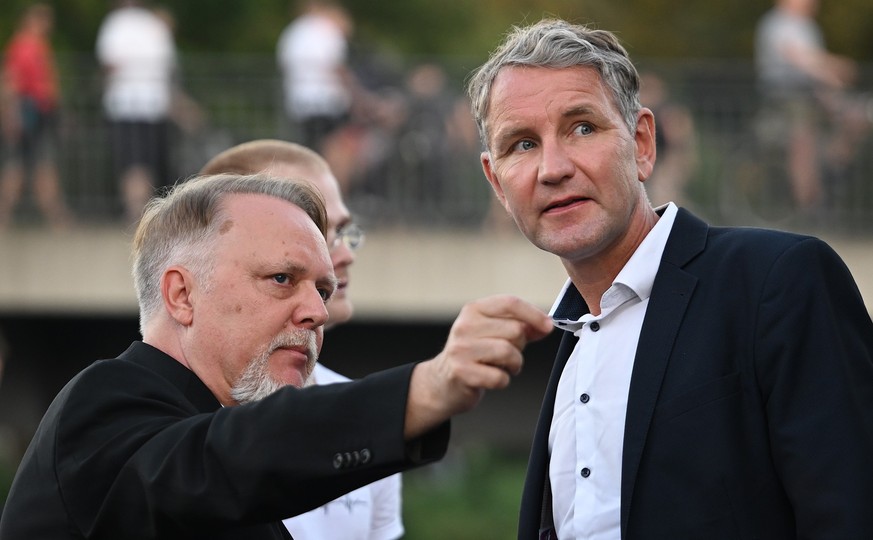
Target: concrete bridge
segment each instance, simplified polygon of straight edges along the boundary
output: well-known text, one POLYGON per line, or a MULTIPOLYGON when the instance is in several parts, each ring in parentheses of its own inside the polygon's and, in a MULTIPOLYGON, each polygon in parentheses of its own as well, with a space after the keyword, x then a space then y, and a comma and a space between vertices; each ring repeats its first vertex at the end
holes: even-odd
MULTIPOLYGON (((69 377, 95 359, 119 354, 131 340, 137 339, 137 310, 130 273, 129 245, 132 233, 115 228, 95 227, 54 234, 35 229, 10 230, 0 236, 0 324, 14 348, 0 392, 0 427, 11 424, 25 442, 51 398, 69 377)), ((354 322, 329 332, 322 355, 327 365, 353 378, 401 363, 429 358, 442 348, 450 324, 465 301, 495 293, 515 293, 547 310, 566 278, 563 268, 554 256, 535 249, 517 233, 503 234, 371 230, 352 272, 352 292, 357 312, 354 322)), ((557 333, 527 348, 525 372, 506 391, 490 393, 476 412, 460 417, 453 426, 455 444, 492 444, 511 451, 526 453, 557 343, 557 333)), ((851 268, 869 310, 873 308, 873 239, 826 238, 851 268)))
MULTIPOLYGON (((472 232, 438 232, 371 230, 352 270, 353 290, 357 320, 441 321, 452 320, 465 301, 495 293, 516 294, 547 309, 567 276, 555 257, 533 247, 517 233, 494 235, 472 232)), ((130 273, 129 248, 132 232, 111 227, 93 227, 51 234, 41 229, 10 230, 0 234, 0 313, 97 314, 136 315, 137 309, 130 273)), ((849 266, 868 306, 873 310, 873 238, 832 238, 824 236, 849 266)))

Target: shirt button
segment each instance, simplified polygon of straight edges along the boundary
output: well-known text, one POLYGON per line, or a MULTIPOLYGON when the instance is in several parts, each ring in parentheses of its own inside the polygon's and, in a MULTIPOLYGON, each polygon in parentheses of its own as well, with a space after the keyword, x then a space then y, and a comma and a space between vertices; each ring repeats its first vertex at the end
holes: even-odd
POLYGON ((595 321, 590 324, 590 327, 593 332, 597 332, 600 328, 599 322, 595 321))
POLYGON ((586 404, 590 401, 590 396, 586 393, 584 393, 580 395, 580 399, 581 403, 586 404))
POLYGON ((583 478, 587 478, 590 476, 591 472, 592 471, 588 468, 586 467, 581 469, 580 473, 583 478))

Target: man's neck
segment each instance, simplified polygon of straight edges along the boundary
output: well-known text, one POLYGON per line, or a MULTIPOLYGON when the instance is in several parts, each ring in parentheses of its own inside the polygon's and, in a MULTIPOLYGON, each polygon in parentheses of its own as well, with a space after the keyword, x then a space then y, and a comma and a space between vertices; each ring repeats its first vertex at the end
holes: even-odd
POLYGON ((611 287, 613 282, 659 219, 659 215, 646 203, 641 213, 628 229, 627 233, 613 246, 606 249, 596 256, 577 260, 562 260, 569 277, 586 303, 592 315, 599 315, 602 295, 611 287))

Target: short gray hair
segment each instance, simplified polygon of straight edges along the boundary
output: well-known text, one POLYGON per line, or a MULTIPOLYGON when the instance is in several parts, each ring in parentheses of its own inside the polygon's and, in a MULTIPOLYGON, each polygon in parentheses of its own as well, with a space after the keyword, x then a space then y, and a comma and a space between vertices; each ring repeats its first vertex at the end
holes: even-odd
POLYGON ((612 93, 615 103, 631 132, 636 130, 636 117, 641 107, 639 99, 639 76, 626 51, 613 33, 567 22, 559 19, 545 19, 526 27, 513 27, 502 42, 485 63, 471 74, 467 86, 474 116, 483 145, 488 149, 488 127, 486 123, 492 85, 501 69, 511 66, 543 67, 559 69, 586 66, 594 68, 612 93))
POLYGON ((153 198, 146 207, 136 231, 133 243, 133 277, 140 310, 140 330, 144 332, 145 324, 161 309, 163 302, 160 286, 161 277, 166 268, 176 264, 186 266, 198 279, 208 282, 212 268, 212 252, 217 234, 224 221, 224 198, 231 194, 260 194, 288 201, 305 211, 324 236, 328 227, 324 201, 320 193, 307 183, 276 179, 262 174, 244 175, 232 174, 198 176, 175 186, 165 196, 153 198))

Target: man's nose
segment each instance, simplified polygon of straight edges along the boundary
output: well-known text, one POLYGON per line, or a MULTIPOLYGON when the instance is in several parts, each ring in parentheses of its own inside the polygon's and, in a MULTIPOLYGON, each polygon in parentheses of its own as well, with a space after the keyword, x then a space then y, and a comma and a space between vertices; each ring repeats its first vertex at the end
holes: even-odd
POLYGON ((539 169, 538 180, 542 183, 559 183, 565 179, 572 177, 575 171, 575 165, 571 158, 569 153, 565 147, 560 141, 552 140, 545 140, 541 142, 540 153, 541 159, 539 169))
POLYGON ((299 304, 295 307, 293 321, 296 326, 312 329, 324 325, 328 319, 328 312, 321 292, 314 286, 310 286, 301 292, 298 299, 299 304))

